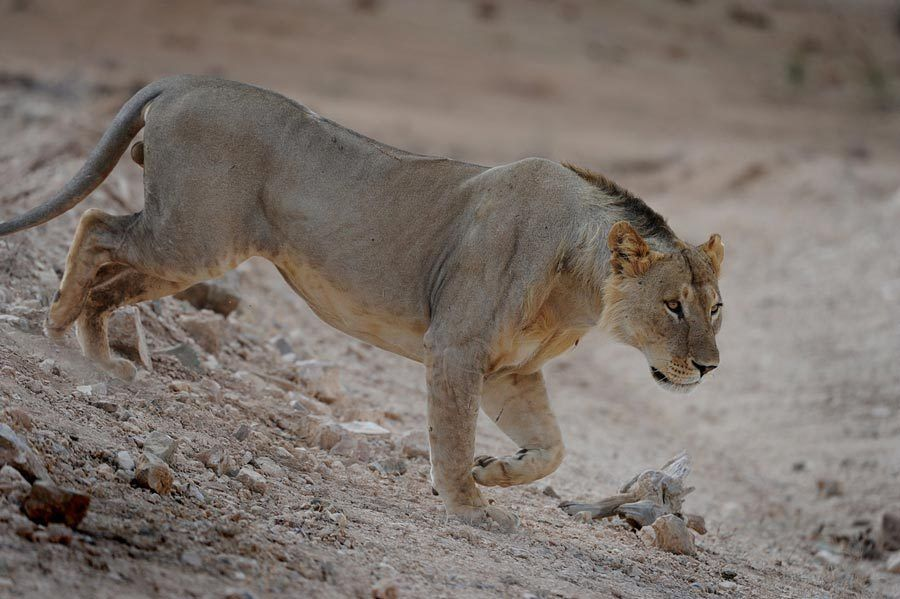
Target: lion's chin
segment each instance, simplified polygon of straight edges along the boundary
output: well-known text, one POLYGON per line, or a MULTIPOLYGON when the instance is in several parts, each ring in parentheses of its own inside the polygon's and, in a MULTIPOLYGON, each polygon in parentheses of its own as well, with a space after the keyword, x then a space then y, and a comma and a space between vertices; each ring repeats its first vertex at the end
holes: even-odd
POLYGON ((650 368, 652 378, 656 381, 659 386, 668 391, 675 393, 679 393, 686 394, 691 392, 699 385, 700 381, 686 384, 675 383, 659 370, 651 366, 650 368))

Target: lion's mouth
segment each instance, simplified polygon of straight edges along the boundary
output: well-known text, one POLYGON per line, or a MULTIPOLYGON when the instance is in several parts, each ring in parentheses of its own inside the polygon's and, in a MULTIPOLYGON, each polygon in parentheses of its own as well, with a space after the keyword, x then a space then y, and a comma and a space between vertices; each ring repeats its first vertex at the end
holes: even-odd
POLYGON ((686 384, 678 383, 671 381, 666 375, 656 368, 651 366, 650 368, 652 377, 659 385, 666 389, 679 392, 687 392, 691 390, 699 384, 699 380, 696 382, 686 384))

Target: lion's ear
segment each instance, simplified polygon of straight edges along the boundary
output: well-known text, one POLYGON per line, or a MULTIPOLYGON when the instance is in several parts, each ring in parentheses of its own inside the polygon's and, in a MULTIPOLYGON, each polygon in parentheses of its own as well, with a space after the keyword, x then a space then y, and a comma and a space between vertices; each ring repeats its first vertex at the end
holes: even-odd
POLYGON ((719 275, 724 255, 724 245, 719 234, 712 234, 707 242, 699 246, 699 249, 703 251, 709 258, 712 264, 714 270, 717 276, 719 275))
POLYGON ((611 252, 611 264, 615 273, 633 277, 640 276, 647 272, 654 261, 661 255, 657 252, 652 252, 644 240, 627 221, 618 221, 612 227, 608 236, 608 246, 611 252))

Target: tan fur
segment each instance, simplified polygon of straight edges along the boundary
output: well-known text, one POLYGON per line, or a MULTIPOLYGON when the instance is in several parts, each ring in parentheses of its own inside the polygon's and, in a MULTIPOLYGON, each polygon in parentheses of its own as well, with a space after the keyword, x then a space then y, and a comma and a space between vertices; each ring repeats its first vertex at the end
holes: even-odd
POLYGON ((475 484, 504 486, 527 483, 553 472, 564 456, 563 443, 539 369, 548 360, 573 347, 586 331, 601 321, 618 338, 642 350, 671 386, 693 384, 700 379, 691 360, 719 361, 713 337, 722 316, 709 320, 709 308, 718 298, 716 278, 724 251, 717 235, 697 250, 677 241, 645 238, 620 216, 634 213, 637 225, 667 233, 663 220, 628 192, 597 173, 534 158, 492 168, 407 153, 352 132, 275 93, 220 79, 182 76, 153 83, 128 101, 77 176, 49 202, 0 226, 1 235, 41 224, 73 207, 101 182, 142 126, 143 141, 133 145, 132 158, 144 168, 146 207, 139 213, 119 217, 88 209, 78 226, 58 295, 48 312, 47 333, 60 338, 75 322, 84 353, 117 377, 134 377, 134 366, 110 355, 105 322, 116 307, 173 294, 200 280, 219 275, 253 255, 273 261, 287 282, 325 322, 350 335, 425 364, 428 390, 427 414, 433 484, 450 514, 469 522, 514 528, 516 517, 486 501, 475 484), (514 456, 474 458, 475 423, 480 406, 520 449, 514 456), (686 285, 691 291, 683 300, 691 312, 690 335, 665 312, 664 300, 680 296, 686 285))
POLYGON ((609 239, 613 268, 604 285, 605 307, 602 324, 622 341, 641 350, 652 368, 659 372, 653 376, 665 388, 677 391, 689 391, 700 382, 703 373, 696 365, 715 368, 720 360, 715 337, 722 325, 722 307, 713 313, 720 301, 718 273, 725 253, 719 235, 713 235, 708 242, 696 248, 680 243, 676 252, 666 254, 650 250, 630 225, 620 222, 613 225, 609 239), (679 300, 683 315, 679 318, 664 306, 671 300, 679 300))

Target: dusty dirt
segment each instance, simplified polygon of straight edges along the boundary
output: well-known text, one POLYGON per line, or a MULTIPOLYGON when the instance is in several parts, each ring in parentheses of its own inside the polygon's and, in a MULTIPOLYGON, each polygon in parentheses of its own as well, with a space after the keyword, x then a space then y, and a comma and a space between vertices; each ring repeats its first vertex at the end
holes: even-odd
MULTIPOLYGON (((242 307, 220 324, 222 347, 214 358, 195 344, 182 323, 196 309, 173 298, 140 307, 156 369, 130 384, 107 380, 80 357, 74 338, 58 348, 41 335, 40 325, 79 215, 90 206, 122 214, 141 209, 140 171, 124 160, 103 187, 77 209, 42 228, 0 240, 0 340, 0 405, 4 419, 38 451, 57 483, 91 493, 91 509, 69 545, 28 540, 14 532, 24 518, 10 499, 0 500, 0 597, 301 597, 371 596, 373 589, 406 597, 688 597, 715 594, 739 597, 900 597, 900 575, 884 572, 885 556, 863 559, 860 546, 834 540, 846 528, 877 530, 884 511, 900 508, 900 259, 900 43, 896 2, 754 2, 672 1, 548 2, 290 2, 283 0, 107 3, 3 0, 0 11, 0 219, 40 203, 74 173, 122 101, 146 81, 177 72, 211 73, 274 88, 363 133, 406 149, 492 164, 536 154, 600 169, 648 200, 683 238, 697 242, 718 231, 728 247, 722 289, 726 305, 721 368, 692 396, 668 395, 653 385, 641 355, 596 334, 546 370, 569 450, 560 471, 538 484, 487 493, 522 518, 521 531, 507 536, 448 522, 427 481, 427 458, 403 456, 401 437, 424 426, 423 368, 344 336, 321 324, 264 261, 239 267, 242 307), (697 539, 697 557, 671 555, 648 547, 620 522, 576 522, 544 490, 548 484, 564 499, 597 500, 642 469, 656 466, 683 448, 695 457, 687 509, 706 516, 709 533, 697 539), (176 490, 164 497, 116 475, 116 452, 140 453, 140 443, 154 430, 180 440, 173 462, 176 490), (345 385, 342 400, 329 404, 300 397, 306 386, 272 340, 281 335, 298 358, 334 361, 345 385), (311 410, 340 421, 370 420, 390 430, 389 436, 321 450, 310 437, 311 410), (264 493, 204 467, 198 456, 218 444, 236 462, 264 472, 264 493), (197 351, 203 365, 193 371, 161 351, 183 342, 197 351), (402 456, 405 474, 381 474, 375 464, 402 456), (104 383, 89 398, 75 387, 104 383)), ((504 454, 513 448, 488 421, 480 425, 478 453, 504 454)))

